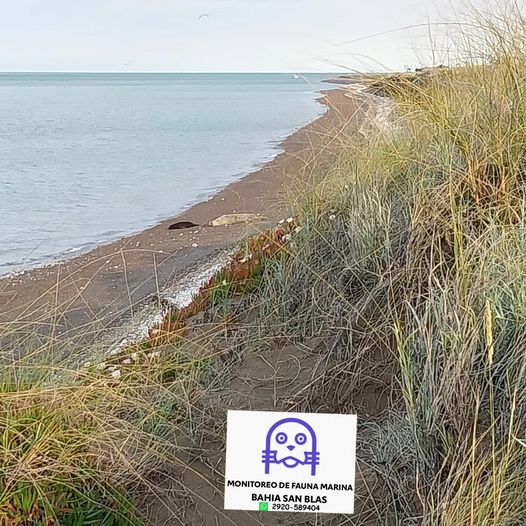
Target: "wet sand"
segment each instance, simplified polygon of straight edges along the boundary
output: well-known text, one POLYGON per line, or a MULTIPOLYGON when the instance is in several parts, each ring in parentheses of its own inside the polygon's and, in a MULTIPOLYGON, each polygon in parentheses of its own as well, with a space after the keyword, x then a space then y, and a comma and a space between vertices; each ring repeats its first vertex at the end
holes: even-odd
POLYGON ((249 235, 273 225, 280 219, 290 214, 290 198, 300 193, 323 167, 338 143, 338 136, 344 131, 348 134, 359 128, 364 109, 341 89, 325 92, 320 101, 329 108, 324 115, 287 138, 280 147, 284 151, 265 166, 223 189, 207 201, 194 205, 178 217, 162 222, 154 227, 92 250, 76 258, 51 266, 36 269, 0 280, 0 333, 25 337, 37 334, 41 337, 67 336, 69 342, 78 338, 98 338, 112 328, 122 325, 158 292, 182 279, 189 269, 242 240, 249 235), (221 214, 248 213, 260 214, 265 218, 256 223, 216 227, 205 226, 221 214), (179 220, 190 221, 202 226, 185 230, 168 230, 171 224, 179 220))

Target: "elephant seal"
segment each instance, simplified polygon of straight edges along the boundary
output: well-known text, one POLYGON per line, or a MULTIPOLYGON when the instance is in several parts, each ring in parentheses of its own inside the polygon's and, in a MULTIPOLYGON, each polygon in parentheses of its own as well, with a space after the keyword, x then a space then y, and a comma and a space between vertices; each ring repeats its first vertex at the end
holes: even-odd
POLYGON ((173 230, 186 229, 201 226, 189 221, 179 221, 169 226, 168 230, 173 230))
POLYGON ((229 214, 223 215, 209 222, 209 226, 216 227, 233 225, 239 223, 249 223, 264 219, 259 214, 243 213, 235 213, 233 214, 229 214))

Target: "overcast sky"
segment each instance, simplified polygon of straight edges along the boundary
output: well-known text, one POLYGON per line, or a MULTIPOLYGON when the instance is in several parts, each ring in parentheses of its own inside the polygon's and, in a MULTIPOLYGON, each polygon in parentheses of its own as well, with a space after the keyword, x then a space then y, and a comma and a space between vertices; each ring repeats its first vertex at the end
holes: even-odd
POLYGON ((372 37, 377 34, 416 24, 451 20, 454 12, 451 3, 458 4, 457 0, 22 0, 0 0, 0 71, 11 71, 302 71, 338 71, 348 68, 362 71, 395 69, 430 61, 431 55, 427 28, 415 28, 372 37))

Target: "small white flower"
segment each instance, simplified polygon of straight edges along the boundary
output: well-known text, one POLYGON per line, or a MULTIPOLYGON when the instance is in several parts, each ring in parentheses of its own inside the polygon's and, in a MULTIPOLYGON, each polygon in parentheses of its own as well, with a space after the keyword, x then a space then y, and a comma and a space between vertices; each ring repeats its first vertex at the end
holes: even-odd
POLYGON ((115 379, 120 379, 121 377, 121 371, 117 369, 118 370, 114 370, 111 374, 111 377, 115 379))
POLYGON ((193 243, 192 246, 193 248, 197 248, 199 245, 197 243, 193 243))
POLYGON ((283 236, 282 239, 284 242, 288 242, 292 238, 291 234, 287 234, 283 236))
POLYGON ((83 367, 88 368, 92 366, 92 362, 88 361, 86 363, 85 362, 83 367))
POLYGON ((332 213, 329 217, 330 222, 331 221, 334 221, 336 218, 337 217, 333 214, 332 213))

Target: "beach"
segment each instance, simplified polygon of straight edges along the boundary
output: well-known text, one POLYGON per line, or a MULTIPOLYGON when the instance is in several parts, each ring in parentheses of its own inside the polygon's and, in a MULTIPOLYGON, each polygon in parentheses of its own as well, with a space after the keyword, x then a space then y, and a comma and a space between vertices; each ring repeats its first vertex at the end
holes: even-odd
POLYGON ((0 185, 2 197, 0 240, 0 525, 213 526, 326 526, 347 525, 526 526, 526 236, 525 152, 526 142, 526 18, 523 5, 474 2, 471 6, 382 2, 358 6, 342 0, 293 2, 147 2, 143 1, 51 2, 10 2, 2 12, 0 87, 0 185))
POLYGON ((185 275, 252 234, 267 228, 291 213, 291 202, 323 167, 337 141, 339 129, 358 129, 362 110, 352 98, 347 97, 344 88, 323 92, 319 102, 328 108, 320 118, 289 136, 280 146, 282 152, 261 168, 225 188, 208 200, 194 205, 179 216, 162 222, 156 226, 94 249, 70 260, 12 275, 0 280, 0 322, 4 334, 36 334, 73 341, 77 339, 97 340, 107 336, 107 331, 126 326, 145 304, 155 300, 164 289, 184 280, 185 275), (260 215, 256 222, 210 228, 209 223, 223 214, 249 213, 260 215), (178 221, 189 221, 199 226, 182 230, 169 230, 169 226, 178 221))

